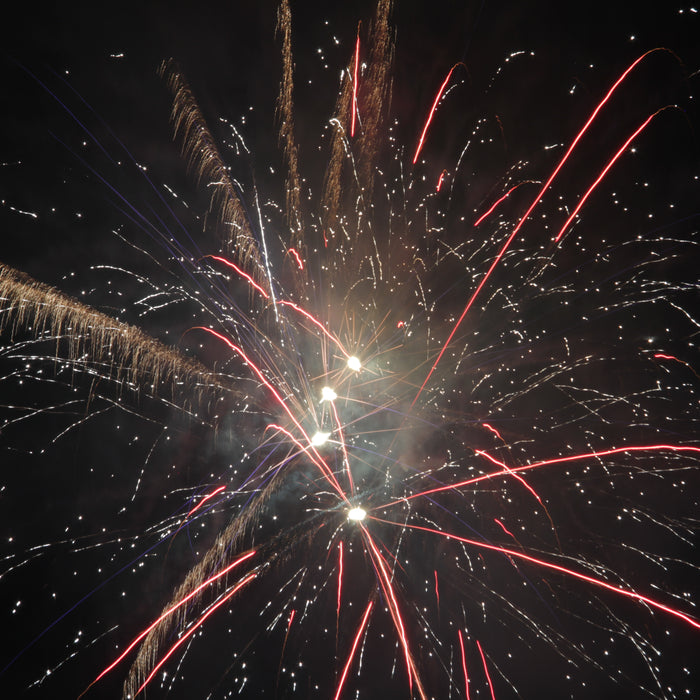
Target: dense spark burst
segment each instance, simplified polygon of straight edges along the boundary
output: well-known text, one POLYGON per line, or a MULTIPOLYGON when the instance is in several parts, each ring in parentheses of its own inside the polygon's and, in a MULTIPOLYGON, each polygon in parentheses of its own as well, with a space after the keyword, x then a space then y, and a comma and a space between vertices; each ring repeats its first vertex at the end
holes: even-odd
MULTIPOLYGON (((698 405, 697 157, 693 156, 695 76, 697 12, 677 9, 645 25, 644 45, 621 30, 605 44, 603 22, 584 49, 568 22, 540 41, 538 16, 464 10, 462 33, 436 28, 428 7, 408 12, 382 0, 360 17, 349 7, 331 21, 312 15, 295 16, 285 0, 266 30, 264 76, 274 75, 279 156, 268 151, 272 125, 255 111, 235 121, 222 120, 216 95, 200 102, 197 71, 167 60, 145 110, 170 116, 185 166, 149 146, 135 155, 66 77, 21 60, 7 68, 15 84, 29 85, 62 129, 51 126, 52 173, 35 166, 28 146, 8 147, 3 222, 19 231, 0 268, 0 383, 4 552, 1 578, 6 645, 1 686, 34 697, 318 697, 329 698, 688 697, 698 690, 693 665, 700 632, 697 609, 698 405), (488 52, 477 34, 503 35, 488 52), (534 37, 506 33, 522 21, 534 37), (73 186, 86 212, 71 211, 73 186), (42 179, 63 179, 57 190, 42 179)), ((114 51, 103 69, 145 89, 130 51, 114 51)), ((239 7, 236 21, 255 34, 255 23, 239 7)), ((255 36, 238 50, 253 55, 255 36)))

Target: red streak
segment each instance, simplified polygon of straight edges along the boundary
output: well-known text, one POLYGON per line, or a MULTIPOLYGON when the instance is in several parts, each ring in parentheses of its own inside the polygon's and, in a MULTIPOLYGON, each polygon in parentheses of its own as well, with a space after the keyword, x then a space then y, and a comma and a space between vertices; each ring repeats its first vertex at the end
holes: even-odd
POLYGON ((661 359, 673 361, 683 365, 689 369, 696 377, 700 378, 700 376, 693 368, 689 363, 674 356, 664 354, 660 353, 656 353, 653 357, 656 359, 661 359))
POLYGON ((435 588, 436 598, 438 607, 439 609, 439 596, 438 577, 437 570, 434 570, 435 584, 435 588))
POLYGON ((443 170, 439 177, 439 179, 436 188, 436 192, 440 192, 443 183, 446 175, 447 174, 447 170, 443 170))
POLYGON ((373 561, 376 569, 379 574, 379 580, 387 602, 390 613, 399 636, 399 640, 403 648, 409 681, 409 687, 412 695, 413 681, 415 677, 420 695, 423 700, 428 700, 412 659, 404 626, 400 613, 386 562, 377 548, 366 527, 361 525, 362 531, 373 557, 373 561))
POLYGON ((157 672, 177 649, 180 646, 201 626, 207 618, 226 602, 239 590, 258 575, 253 572, 244 579, 219 601, 214 605, 204 614, 200 618, 170 649, 160 661, 154 667, 150 674, 139 688, 135 694, 138 695, 152 679, 157 672))
POLYGON ((129 645, 121 655, 100 673, 90 685, 89 688, 120 663, 137 644, 154 628, 163 620, 183 605, 209 584, 224 576, 239 564, 251 557, 255 554, 255 550, 244 555, 216 574, 207 579, 199 586, 186 596, 163 613, 148 627, 139 634, 129 645))
POLYGON ((452 67, 444 80, 435 98, 424 127, 420 137, 412 163, 415 164, 423 147, 427 131, 432 121, 439 102, 447 86, 452 74, 459 64, 459 63, 452 67))
POLYGON ((340 609, 342 593, 343 567, 343 545, 342 541, 339 542, 338 565, 338 580, 337 603, 337 620, 339 617, 340 609))
MULTIPOLYGON (((533 201, 510 235, 472 295, 442 348, 412 403, 412 409, 442 357, 476 298, 514 239, 553 181, 583 136, 616 89, 633 69, 649 54, 660 49, 652 49, 635 60, 619 77, 596 107, 583 127, 579 132, 560 161, 538 193, 533 201)), ((416 159, 422 145, 422 137, 416 155, 416 159)))
MULTIPOLYGON (((193 328, 205 331, 214 336, 229 346, 229 348, 241 356, 244 361, 272 394, 276 400, 287 414, 308 443, 313 454, 308 453, 312 460, 319 468, 329 482, 336 490, 343 500, 347 500, 343 491, 331 470, 311 443, 311 439, 301 425, 296 419, 293 414, 277 391, 265 377, 260 370, 247 356, 242 349, 233 343, 223 335, 209 328, 199 326, 193 328)), ((282 303, 291 303, 289 302, 279 302, 282 303)))
POLYGON ((504 468, 504 472, 502 472, 475 478, 479 481, 499 474, 517 472, 554 464, 581 460, 589 458, 605 456, 627 452, 650 451, 667 451, 682 452, 686 451, 700 453, 700 447, 689 446, 665 445, 634 446, 623 447, 568 456, 569 457, 560 457, 544 460, 520 467, 513 468, 509 468, 502 462, 483 451, 477 450, 477 454, 481 455, 488 459, 493 463, 504 468))
POLYGON ((337 691, 334 700, 338 700, 340 696, 344 684, 361 637, 366 625, 374 603, 370 601, 366 609, 362 620, 357 632, 347 661, 340 679, 337 691))
POLYGON ((486 662, 485 656, 483 652, 482 648, 478 640, 476 640, 477 645, 482 661, 487 680, 491 694, 492 700, 495 700, 495 695, 493 685, 491 680, 486 662))
POLYGON ((308 312, 294 303, 289 301, 278 301, 278 304, 290 307, 304 316, 320 329, 338 348, 347 360, 350 356, 345 350, 340 341, 327 330, 319 320, 318 320, 308 312))
POLYGON ((289 439, 293 441, 296 446, 300 448, 300 452, 306 453, 313 461, 313 455, 311 455, 308 448, 303 445, 294 437, 292 433, 281 426, 271 423, 266 426, 265 431, 268 429, 273 429, 277 431, 285 434, 289 439))
MULTIPOLYGON (((322 323, 305 310, 294 303, 289 301, 282 300, 277 302, 278 304, 290 307, 307 318, 323 332, 339 349, 346 359, 350 357, 338 339, 325 329, 322 323)), ((269 296, 265 289, 256 283, 251 276, 246 273, 240 268, 230 261, 220 256, 212 255, 207 256, 226 265, 235 271, 249 282, 249 284, 268 300, 269 296)), ((297 251, 293 247, 287 251, 294 256, 300 269, 304 268, 303 262, 297 251)))
POLYGON ((562 227, 554 241, 558 242, 588 198, 615 163, 627 149, 631 143, 646 127, 654 117, 666 108, 665 107, 650 115, 629 137, 610 160, 593 183, 585 193, 562 227))
POLYGON ((354 137, 355 133, 355 129, 357 106, 358 75, 359 58, 360 46, 359 27, 356 41, 353 80, 353 93, 352 104, 351 127, 350 136, 354 137))
POLYGON ((292 622, 295 616, 295 610, 293 609, 292 608, 291 613, 288 621, 288 625, 287 632, 288 634, 290 627, 291 629, 292 622))
POLYGON ((494 203, 487 211, 478 218, 474 224, 474 227, 478 227, 480 223, 492 213, 497 207, 500 204, 516 189, 522 185, 527 183, 522 182, 514 186, 498 199, 494 203))
POLYGON ((464 644, 462 636, 461 630, 458 630, 458 634, 460 646, 462 667, 464 675, 465 682, 466 700, 470 700, 469 683, 466 664, 464 644))
POLYGON ((477 449, 476 454, 484 457, 496 465, 502 467, 501 470, 452 484, 412 494, 380 506, 382 508, 404 502, 422 496, 458 488, 503 476, 563 462, 569 462, 627 452, 646 451, 662 451, 667 450, 677 452, 682 452, 686 451, 700 453, 700 448, 689 446, 659 445, 651 445, 647 446, 631 446, 550 459, 518 467, 510 468, 500 461, 483 451, 477 449))
POLYGON ((222 485, 206 496, 193 508, 190 510, 185 519, 189 518, 189 517, 201 507, 209 500, 217 494, 224 490, 227 487, 224 485, 222 485))
POLYGON ((298 252, 293 248, 289 248, 288 252, 293 255, 300 270, 304 270, 304 266, 303 261, 298 252))
MULTIPOLYGON (((512 476, 522 484, 536 499, 541 505, 542 500, 532 487, 526 482, 524 478, 517 474, 510 468, 504 464, 503 467, 507 470, 508 474, 512 476)), ((476 452, 479 453, 479 451, 476 452)))
POLYGON ((515 537, 505 526, 499 519, 495 518, 494 517, 494 521, 501 527, 504 532, 514 539, 515 539, 515 537))
POLYGON ((389 521, 370 516, 374 520, 399 527, 408 528, 431 533, 477 547, 494 551, 530 562, 542 567, 559 572, 629 598, 645 603, 650 606, 668 613, 684 621, 693 627, 700 630, 700 622, 680 611, 641 594, 615 586, 604 581, 556 564, 510 549, 461 537, 454 534, 426 527, 389 521))
POLYGON ((484 422, 482 425, 494 434, 501 440, 504 440, 499 432, 499 431, 494 428, 489 424, 484 422))
POLYGON ((246 279, 249 283, 254 288, 268 300, 269 296, 265 289, 255 282, 252 277, 232 262, 220 256, 213 255, 204 256, 218 261, 224 264, 233 270, 242 277, 246 279))

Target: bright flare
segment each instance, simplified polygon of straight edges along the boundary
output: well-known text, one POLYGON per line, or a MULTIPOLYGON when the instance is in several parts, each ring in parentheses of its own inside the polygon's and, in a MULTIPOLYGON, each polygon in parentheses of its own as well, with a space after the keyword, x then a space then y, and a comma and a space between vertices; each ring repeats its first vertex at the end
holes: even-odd
POLYGON ((348 511, 348 520, 357 521, 362 521, 366 516, 366 511, 360 507, 355 507, 348 511))
POLYGON ((316 447, 321 446, 327 441, 331 433, 318 431, 311 438, 311 444, 316 447))
POLYGON ((348 368, 356 372, 360 370, 362 365, 359 359, 355 356, 348 357, 347 364, 348 368))
POLYGON ((322 388, 321 395, 321 402, 326 401, 334 401, 337 397, 337 393, 331 388, 327 386, 322 388))

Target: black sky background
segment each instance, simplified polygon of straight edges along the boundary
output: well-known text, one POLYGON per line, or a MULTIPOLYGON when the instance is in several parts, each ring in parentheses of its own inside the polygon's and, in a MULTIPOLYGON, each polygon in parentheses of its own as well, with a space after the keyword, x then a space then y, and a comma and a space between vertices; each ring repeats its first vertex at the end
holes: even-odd
MULTIPOLYGON (((116 229, 135 241, 141 234, 125 213, 120 197, 100 180, 103 176, 129 201, 164 215, 164 206, 115 141, 116 134, 156 184, 166 183, 189 203, 177 212, 193 236, 201 232, 208 199, 188 174, 171 135, 169 95, 156 71, 163 58, 179 62, 220 144, 230 142, 230 131, 218 118, 228 118, 243 134, 251 153, 237 161, 236 176, 281 203, 284 191, 274 112, 280 77, 280 40, 275 35, 276 2, 147 3, 143 5, 73 3, 64 7, 23 4, 2 28, 3 109, 0 136, 0 260, 135 324, 142 322, 127 289, 104 289, 105 275, 89 266, 112 265, 159 278, 158 273, 111 232, 116 229), (67 109, 92 132, 91 140, 67 109)), ((42 414, 0 432, 2 454, 0 619, 5 632, 0 667, 17 657, 0 677, 0 692, 9 698, 76 697, 113 656, 114 645, 129 639, 158 611, 186 570, 198 541, 179 542, 157 567, 157 575, 138 572, 139 563, 92 595, 84 598, 156 540, 146 532, 133 550, 113 544, 174 512, 177 489, 187 483, 203 483, 227 463, 225 440, 211 446, 202 428, 189 426, 165 406, 143 399, 133 416, 105 412, 68 441, 51 442, 84 406, 42 414), (145 468, 136 508, 130 498, 163 424, 173 423, 179 438, 171 448, 159 443, 158 463, 179 465, 178 476, 145 468), (47 667, 55 677, 40 685, 32 685, 47 667), (74 556, 74 540, 84 538, 85 550, 74 556)), ((463 60, 468 72, 431 136, 426 177, 435 182, 442 168, 450 166, 480 116, 498 114, 503 128, 500 142, 476 152, 472 166, 478 175, 466 196, 476 211, 488 199, 494 182, 517 159, 528 159, 542 176, 551 164, 541 146, 569 142, 611 81, 644 50, 663 45, 676 54, 654 60, 633 80, 597 135, 606 155, 650 110, 682 98, 682 108, 635 162, 639 172, 663 171, 649 202, 629 193, 640 214, 624 221, 632 235, 648 230, 647 211, 658 214, 659 226, 685 216, 684 232, 696 231, 699 207, 686 206, 679 215, 660 211, 671 196, 692 203, 689 174, 697 171, 699 113, 691 96, 698 82, 687 77, 700 67, 700 15, 683 3, 652 2, 633 8, 626 2, 573 4, 557 2, 449 2, 397 2, 393 17, 397 41, 392 112, 399 120, 396 140, 411 152, 437 88, 452 65, 463 60), (503 63, 515 51, 535 52, 503 63)), ((296 114, 302 169, 312 190, 320 189, 322 168, 314 158, 337 95, 339 72, 350 59, 358 21, 367 22, 374 3, 292 2, 296 114)), ((556 654, 538 649, 534 660, 521 653, 512 660, 515 689, 498 678, 495 697, 621 697, 619 687, 585 664, 572 665, 573 682, 547 675, 549 663, 564 666, 556 654)), ((700 637, 682 626, 655 616, 657 640, 672 630, 659 664, 671 698, 698 691, 697 671, 689 680, 700 637)), ((91 382, 80 377, 52 380, 52 367, 45 365, 46 380, 29 387, 0 383, 0 404, 56 405, 71 391, 84 403, 91 382)), ((254 697, 255 675, 275 673, 282 640, 263 637, 250 665, 247 697, 254 697)), ((382 685, 380 660, 369 658, 359 697, 410 697, 403 682, 382 685)), ((155 314, 145 329, 166 342, 175 344, 188 321, 155 314)), ((614 611, 650 634, 650 618, 623 601, 614 611)), ((209 654, 230 654, 223 628, 212 647, 192 651, 194 667, 209 654)), ((207 697, 213 683, 176 686, 169 698, 207 697)), ((574 175, 564 175, 561 186, 589 181, 596 169, 584 161, 574 175)), ((697 510, 697 476, 690 476, 681 508, 697 510)), ((91 697, 119 697, 122 676, 105 682, 91 697)), ((693 583, 682 570, 669 572, 677 593, 693 583)), ((632 675, 645 672, 639 661, 624 655, 619 666, 632 675)), ((221 512, 207 522, 202 542, 227 521, 221 512)), ((280 688, 278 697, 318 696, 308 684, 293 692, 280 688)), ((239 689, 241 671, 232 671, 223 683, 239 689)), ((623 165, 620 182, 637 180, 636 172, 623 165)), ((495 631, 484 645, 503 645, 504 635, 495 631)), ((616 225, 597 213, 592 202, 591 221, 616 225)), ((328 673, 307 660, 308 676, 328 673)), ((679 549, 679 556, 697 559, 693 546, 679 549)), ((239 624, 255 625, 255 615, 241 613, 239 624)), ((697 258, 680 264, 686 272, 697 265, 697 258)), ((483 682, 474 698, 490 697, 483 682)), ((586 592, 578 594, 581 614, 585 611, 586 592)), ((206 348, 203 361, 219 360, 206 348)))

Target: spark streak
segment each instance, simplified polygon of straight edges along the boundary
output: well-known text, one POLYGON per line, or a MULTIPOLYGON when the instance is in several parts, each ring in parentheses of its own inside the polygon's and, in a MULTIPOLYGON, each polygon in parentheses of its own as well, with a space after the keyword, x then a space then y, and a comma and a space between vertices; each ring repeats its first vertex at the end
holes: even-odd
POLYGON ((458 636, 460 647, 460 651, 461 661, 464 678, 465 686, 465 690, 466 700, 470 700, 470 691, 469 689, 470 683, 467 671, 465 652, 464 644, 461 629, 458 629, 458 636))
POLYGON ((269 300, 269 295, 266 290, 254 281, 251 275, 248 274, 232 262, 221 256, 215 255, 209 255, 208 257, 225 265, 232 269, 241 277, 247 280, 249 284, 265 298, 269 300))
POLYGON ((151 630, 158 626, 161 622, 211 584, 226 575, 240 564, 255 555, 255 550, 252 550, 234 561, 219 572, 206 579, 203 583, 164 612, 150 625, 139 634, 127 647, 117 659, 116 659, 97 676, 83 693, 83 694, 103 677, 118 665, 140 641, 146 637, 151 630))
POLYGON ((598 176, 585 193, 564 224, 555 238, 555 242, 558 242, 569 227, 571 223, 594 190, 600 183, 608 172, 627 149, 637 136, 644 130, 654 117, 667 108, 663 108, 650 115, 628 138, 605 166, 598 176))
POLYGON ((368 604, 356 634, 346 663, 342 673, 334 699, 335 700, 339 700, 343 687, 358 645, 368 621, 373 605, 373 601, 370 601, 368 604))
POLYGON ((188 631, 183 634, 154 667, 137 691, 137 695, 148 685, 158 671, 184 642, 219 608, 230 599, 242 588, 255 578, 258 574, 252 573, 241 581, 216 603, 210 607, 188 631))
POLYGON ((419 139, 418 143, 412 162, 415 165, 424 145, 427 132, 431 124, 440 101, 446 89, 450 79, 455 69, 462 64, 458 63, 451 68, 440 87, 435 97, 422 132, 419 139))
POLYGON ((686 452, 700 453, 700 447, 677 445, 648 445, 646 446, 629 446, 579 454, 539 461, 534 463, 518 467, 510 467, 482 450, 475 450, 476 454, 482 456, 501 468, 501 470, 447 485, 414 493, 386 504, 382 507, 387 507, 405 501, 445 491, 458 489, 473 484, 507 475, 516 475, 517 473, 555 464, 571 462, 629 452, 659 451, 686 452))
POLYGON ((358 82, 358 73, 360 48, 359 26, 356 41, 353 74, 353 87, 351 121, 351 128, 350 133, 351 137, 355 137, 355 130, 356 118, 358 106, 357 102, 358 82))
POLYGON ((484 670, 487 680, 492 700, 496 700, 495 695, 493 684, 489 672, 484 653, 480 644, 478 640, 475 640, 481 657, 484 670))
MULTIPOLYGON (((515 238, 520 230, 542 198, 573 151, 601 110, 619 86, 636 66, 647 56, 660 49, 654 49, 643 54, 631 64, 619 77, 593 111, 584 125, 572 142, 570 146, 515 227, 477 286, 443 346, 414 399, 411 405, 413 407, 439 363, 443 355, 475 300, 515 238)), ((416 153, 416 159, 419 152, 420 148, 416 153)), ((424 131, 427 130, 428 122, 424 131)))
POLYGON ((272 384, 267 380, 259 368, 251 361, 243 350, 223 335, 207 327, 198 326, 193 328, 207 332, 225 343, 232 350, 239 355, 272 394, 278 403, 295 425, 312 449, 313 454, 310 456, 312 460, 319 468, 328 481, 343 499, 345 499, 344 493, 331 470, 316 450, 313 440, 308 435, 272 384))
POLYGON ((676 609, 641 594, 612 585, 604 581, 556 564, 526 554, 521 552, 458 536, 456 534, 416 525, 398 523, 370 516, 374 520, 392 525, 435 534, 449 540, 454 540, 480 548, 494 551, 535 564, 539 566, 559 572, 615 593, 641 602, 678 618, 695 628, 700 630, 700 621, 676 609))

